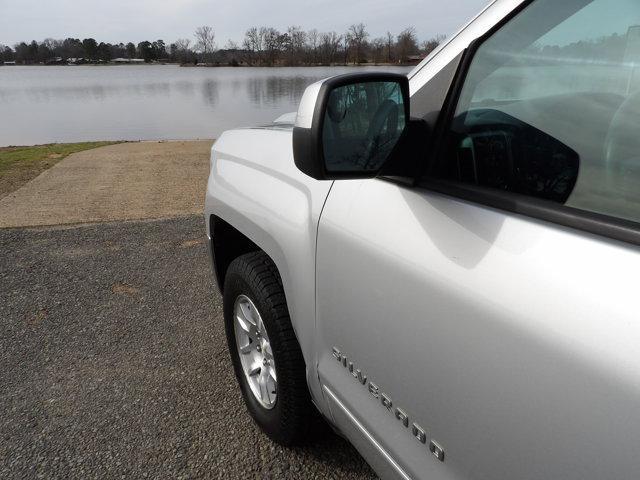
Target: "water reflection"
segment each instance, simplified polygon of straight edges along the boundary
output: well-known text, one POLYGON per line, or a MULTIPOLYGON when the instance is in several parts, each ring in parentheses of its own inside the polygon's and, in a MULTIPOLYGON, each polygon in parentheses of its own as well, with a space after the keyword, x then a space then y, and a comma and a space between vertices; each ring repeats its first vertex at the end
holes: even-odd
POLYGON ((309 78, 300 76, 292 77, 270 76, 265 78, 250 78, 247 82, 247 94, 252 103, 257 106, 277 104, 284 99, 290 102, 298 102, 307 86, 311 83, 309 78))
POLYGON ((296 76, 292 77, 271 75, 241 79, 235 78, 227 82, 222 79, 210 78, 191 80, 177 80, 173 82, 146 82, 126 84, 82 84, 50 86, 46 85, 28 86, 21 88, 0 88, 0 96, 8 100, 19 97, 21 92, 25 92, 31 102, 37 103, 61 100, 106 100, 112 97, 134 96, 153 97, 163 97, 171 94, 173 89, 182 96, 194 96, 198 90, 202 93, 203 100, 212 107, 218 102, 221 87, 229 93, 238 95, 244 86, 247 99, 256 106, 271 105, 276 105, 285 100, 289 102, 298 102, 306 87, 324 75, 317 77, 296 76))
MULTIPOLYGON (((294 111, 307 85, 322 78, 354 70, 350 68, 183 68, 172 66, 120 66, 112 67, 0 67, 0 122, 4 126, 0 131, 0 146, 23 144, 111 139, 135 140, 140 139, 214 138, 226 129, 267 123, 284 113, 294 111)), ((406 68, 391 69, 406 72, 406 68)))
POLYGON ((202 90, 204 99, 209 106, 215 106, 218 101, 219 93, 217 80, 210 79, 203 82, 203 86, 202 90))
MULTIPOLYGON (((145 96, 150 97, 168 95, 173 87, 184 89, 185 81, 178 84, 172 84, 168 82, 159 82, 157 83, 150 83, 126 85, 84 85, 54 86, 50 87, 46 86, 29 87, 24 89, 30 100, 36 103, 63 100, 105 100, 111 97, 127 95, 132 96, 145 96)), ((11 96, 20 96, 20 90, 0 89, 0 95, 11 100, 11 96)), ((192 84, 189 88, 193 90, 192 84)))
POLYGON ((189 95, 193 95, 195 90, 193 82, 188 81, 184 80, 181 80, 175 83, 177 91, 183 95, 187 96, 189 95))

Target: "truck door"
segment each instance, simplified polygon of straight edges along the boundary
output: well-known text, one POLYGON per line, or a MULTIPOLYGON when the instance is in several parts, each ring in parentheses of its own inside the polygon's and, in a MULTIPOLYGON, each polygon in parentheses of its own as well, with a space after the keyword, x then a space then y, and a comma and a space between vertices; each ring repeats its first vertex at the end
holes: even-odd
POLYGON ((640 22, 640 3, 620 0, 568 1, 537 0, 526 6, 472 49, 441 137, 437 138, 440 154, 429 159, 429 169, 410 187, 385 179, 335 181, 320 219, 317 243, 317 344, 319 377, 335 423, 379 472, 390 478, 525 480, 573 480, 636 479, 640 470, 640 371, 637 273, 640 269, 640 142, 637 131, 640 114, 640 84, 636 84, 635 63, 623 61, 629 57, 627 36, 640 22))

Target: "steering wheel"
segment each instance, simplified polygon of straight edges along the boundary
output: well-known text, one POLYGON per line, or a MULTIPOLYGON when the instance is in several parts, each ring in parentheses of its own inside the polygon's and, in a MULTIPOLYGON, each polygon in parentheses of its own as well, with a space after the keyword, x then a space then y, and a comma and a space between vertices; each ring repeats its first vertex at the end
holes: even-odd
POLYGON ((367 130, 366 138, 365 155, 365 168, 369 168, 374 157, 378 146, 385 143, 381 139, 383 131, 386 125, 389 137, 392 133, 397 131, 399 117, 397 104, 391 100, 387 99, 379 105, 367 130))
POLYGON ((640 168, 640 136, 638 130, 638 120, 640 116, 640 92, 636 92, 626 99, 615 114, 610 125, 605 142, 604 152, 608 187, 620 191, 630 178, 628 173, 640 168))

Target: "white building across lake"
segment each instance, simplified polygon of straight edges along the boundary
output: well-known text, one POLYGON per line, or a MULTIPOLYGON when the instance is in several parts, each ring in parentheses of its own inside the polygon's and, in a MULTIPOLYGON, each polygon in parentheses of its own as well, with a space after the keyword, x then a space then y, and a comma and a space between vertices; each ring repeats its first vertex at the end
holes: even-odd
POLYGON ((113 63, 124 64, 130 64, 134 63, 136 64, 140 63, 144 63, 144 59, 136 58, 130 58, 132 59, 126 58, 116 58, 112 60, 113 63))

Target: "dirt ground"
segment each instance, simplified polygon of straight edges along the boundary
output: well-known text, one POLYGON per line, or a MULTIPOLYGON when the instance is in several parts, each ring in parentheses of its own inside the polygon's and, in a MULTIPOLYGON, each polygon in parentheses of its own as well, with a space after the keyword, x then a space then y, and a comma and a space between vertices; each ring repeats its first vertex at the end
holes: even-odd
POLYGON ((117 144, 73 154, 14 192, 0 199, 0 227, 40 226, 168 217, 202 213, 204 197, 209 166, 210 141, 169 141, 163 142, 146 142, 117 144))

